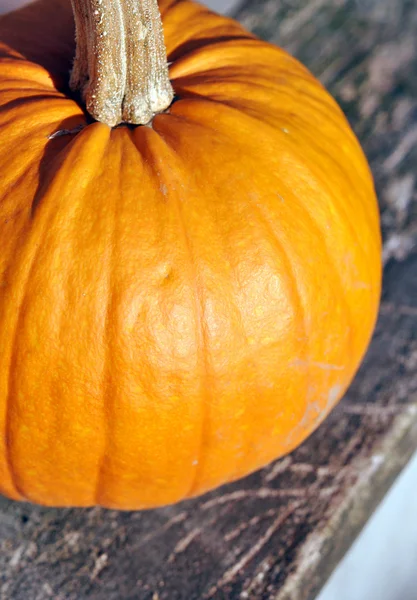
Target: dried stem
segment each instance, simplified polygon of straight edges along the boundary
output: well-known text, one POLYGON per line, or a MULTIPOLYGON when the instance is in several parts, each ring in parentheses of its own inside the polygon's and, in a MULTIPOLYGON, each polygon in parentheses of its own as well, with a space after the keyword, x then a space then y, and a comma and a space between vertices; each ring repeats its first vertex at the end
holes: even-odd
POLYGON ((71 89, 80 92, 88 110, 93 118, 110 126, 115 126, 123 122, 137 125, 148 123, 156 113, 163 111, 172 103, 173 91, 169 79, 168 68, 161 21, 157 0, 71 0, 75 17, 77 48, 70 83, 71 89))

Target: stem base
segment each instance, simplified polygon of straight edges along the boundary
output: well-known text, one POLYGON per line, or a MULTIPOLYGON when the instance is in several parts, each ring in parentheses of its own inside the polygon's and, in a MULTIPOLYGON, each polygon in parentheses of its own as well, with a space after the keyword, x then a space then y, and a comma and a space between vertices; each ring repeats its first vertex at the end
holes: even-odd
POLYGON ((110 126, 126 123, 137 125, 147 124, 155 114, 168 108, 175 96, 170 82, 161 20, 157 0, 71 0, 75 17, 77 49, 70 81, 71 90, 80 92, 87 109, 93 118, 110 126))

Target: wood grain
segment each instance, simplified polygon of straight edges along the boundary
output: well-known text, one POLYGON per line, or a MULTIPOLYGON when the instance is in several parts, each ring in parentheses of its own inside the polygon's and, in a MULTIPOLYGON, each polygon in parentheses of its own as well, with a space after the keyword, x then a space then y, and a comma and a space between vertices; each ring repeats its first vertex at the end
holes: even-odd
POLYGON ((381 314, 372 347, 348 395, 311 439, 291 455, 250 477, 202 498, 165 509, 139 513, 121 513, 103 510, 52 510, 0 500, 0 597, 6 600, 104 600, 303 600, 312 599, 417 446, 417 201, 417 3, 413 0, 246 0, 237 17, 257 35, 284 46, 308 65, 338 99, 362 142, 374 172, 381 205, 384 240, 385 279, 381 314))

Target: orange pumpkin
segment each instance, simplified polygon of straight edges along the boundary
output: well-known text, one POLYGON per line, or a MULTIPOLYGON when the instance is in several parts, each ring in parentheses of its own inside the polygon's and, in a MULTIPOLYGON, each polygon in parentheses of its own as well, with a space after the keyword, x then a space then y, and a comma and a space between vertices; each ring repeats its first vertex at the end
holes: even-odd
POLYGON ((300 63, 280 49, 253 37, 237 23, 188 0, 162 0, 160 4, 175 102, 147 126, 113 128, 91 120, 68 89, 68 73, 75 50, 71 6, 67 0, 43 0, 0 19, 0 489, 8 497, 50 505, 99 505, 134 510, 176 502, 246 475, 297 447, 318 425, 348 388, 368 345, 377 314, 381 275, 379 219, 371 175, 360 146, 335 101, 300 63))

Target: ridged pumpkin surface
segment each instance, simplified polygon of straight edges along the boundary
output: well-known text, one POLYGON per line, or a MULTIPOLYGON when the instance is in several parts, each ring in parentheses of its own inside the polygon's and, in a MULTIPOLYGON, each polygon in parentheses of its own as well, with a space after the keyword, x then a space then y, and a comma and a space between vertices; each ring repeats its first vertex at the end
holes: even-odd
POLYGON ((101 505, 126 509, 158 506, 197 494, 244 475, 293 449, 315 429, 348 387, 366 350, 375 322, 380 294, 380 241, 377 205, 369 169, 360 147, 336 103, 306 69, 280 49, 252 37, 240 25, 187 0, 160 2, 171 76, 177 99, 168 112, 155 117, 152 127, 115 128, 88 123, 82 109, 64 88, 74 51, 71 9, 68 0, 44 1, 0 19, 0 471, 0 491, 11 497, 51 505, 101 505))

